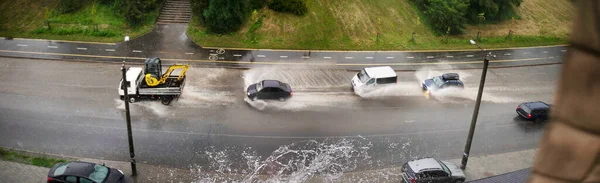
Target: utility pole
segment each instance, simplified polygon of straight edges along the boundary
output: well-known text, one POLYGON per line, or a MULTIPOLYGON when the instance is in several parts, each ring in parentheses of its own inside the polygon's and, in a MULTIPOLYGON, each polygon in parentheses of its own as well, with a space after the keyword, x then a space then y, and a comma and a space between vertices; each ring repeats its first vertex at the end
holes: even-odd
MULTIPOLYGON (((124 98, 126 114, 126 119, 128 138, 130 156, 130 160, 132 172, 132 176, 136 176, 137 174, 136 163, 135 159, 134 146, 132 134, 132 131, 131 122, 129 105, 128 86, 129 88, 131 82, 127 81, 126 74, 127 69, 125 66, 125 62, 124 60, 121 68, 123 81, 122 79, 122 88, 124 92, 124 98)), ((128 43, 129 39, 128 35, 125 39, 125 42, 128 43)))
POLYGON ((480 82, 476 102, 468 135, 467 140, 464 151, 460 168, 464 170, 465 169, 467 164, 470 151, 473 137, 476 124, 478 116, 483 90, 489 62, 488 55, 489 57, 491 53, 486 53, 486 49, 481 48, 474 40, 470 40, 470 43, 476 46, 481 49, 484 54, 484 63, 480 82))

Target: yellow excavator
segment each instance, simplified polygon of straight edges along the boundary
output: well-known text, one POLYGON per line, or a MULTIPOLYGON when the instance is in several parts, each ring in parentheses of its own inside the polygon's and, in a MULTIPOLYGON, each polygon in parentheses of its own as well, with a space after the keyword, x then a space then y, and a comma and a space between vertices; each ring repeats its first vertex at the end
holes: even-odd
POLYGON ((186 73, 189 68, 189 64, 179 64, 171 65, 168 69, 164 74, 160 74, 162 73, 162 69, 161 60, 158 58, 150 58, 145 61, 145 81, 147 85, 152 87, 155 86, 166 83, 168 78, 170 77, 172 72, 178 69, 182 69, 182 70, 175 81, 175 82, 179 82, 180 81, 184 78, 186 73))

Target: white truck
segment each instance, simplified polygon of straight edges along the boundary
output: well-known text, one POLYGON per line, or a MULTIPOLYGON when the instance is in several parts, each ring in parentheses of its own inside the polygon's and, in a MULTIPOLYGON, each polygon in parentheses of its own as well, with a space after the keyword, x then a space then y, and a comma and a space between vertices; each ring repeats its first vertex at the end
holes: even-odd
MULTIPOLYGON (((161 100, 162 105, 169 105, 172 100, 177 100, 182 93, 185 83, 186 75, 185 74, 190 65, 173 65, 163 74, 161 74, 162 67, 160 58, 150 58, 145 61, 145 68, 137 67, 129 67, 126 72, 126 82, 129 102, 133 103, 139 100, 161 100), (174 70, 180 68, 183 70, 177 75, 171 75, 174 70)), ((118 90, 121 100, 125 99, 123 87, 123 79, 121 79, 118 90)))

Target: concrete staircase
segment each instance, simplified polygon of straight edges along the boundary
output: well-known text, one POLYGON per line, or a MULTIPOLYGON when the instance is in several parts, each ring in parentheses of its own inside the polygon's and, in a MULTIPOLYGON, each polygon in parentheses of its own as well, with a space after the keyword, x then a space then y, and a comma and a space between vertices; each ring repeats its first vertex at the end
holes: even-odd
POLYGON ((186 24, 190 21, 192 14, 191 4, 190 4, 189 0, 167 0, 163 6, 162 10, 159 17, 158 16, 157 24, 186 24))

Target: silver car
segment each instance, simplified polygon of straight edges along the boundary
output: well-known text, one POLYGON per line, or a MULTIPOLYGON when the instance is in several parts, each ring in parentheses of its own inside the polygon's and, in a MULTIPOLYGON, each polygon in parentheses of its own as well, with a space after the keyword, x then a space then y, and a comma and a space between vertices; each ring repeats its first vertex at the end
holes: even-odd
POLYGON ((404 164, 402 168, 403 172, 403 178, 404 182, 409 183, 460 183, 465 181, 465 176, 463 171, 459 167, 454 164, 450 162, 440 161, 433 158, 425 158, 422 159, 410 161, 404 164))

